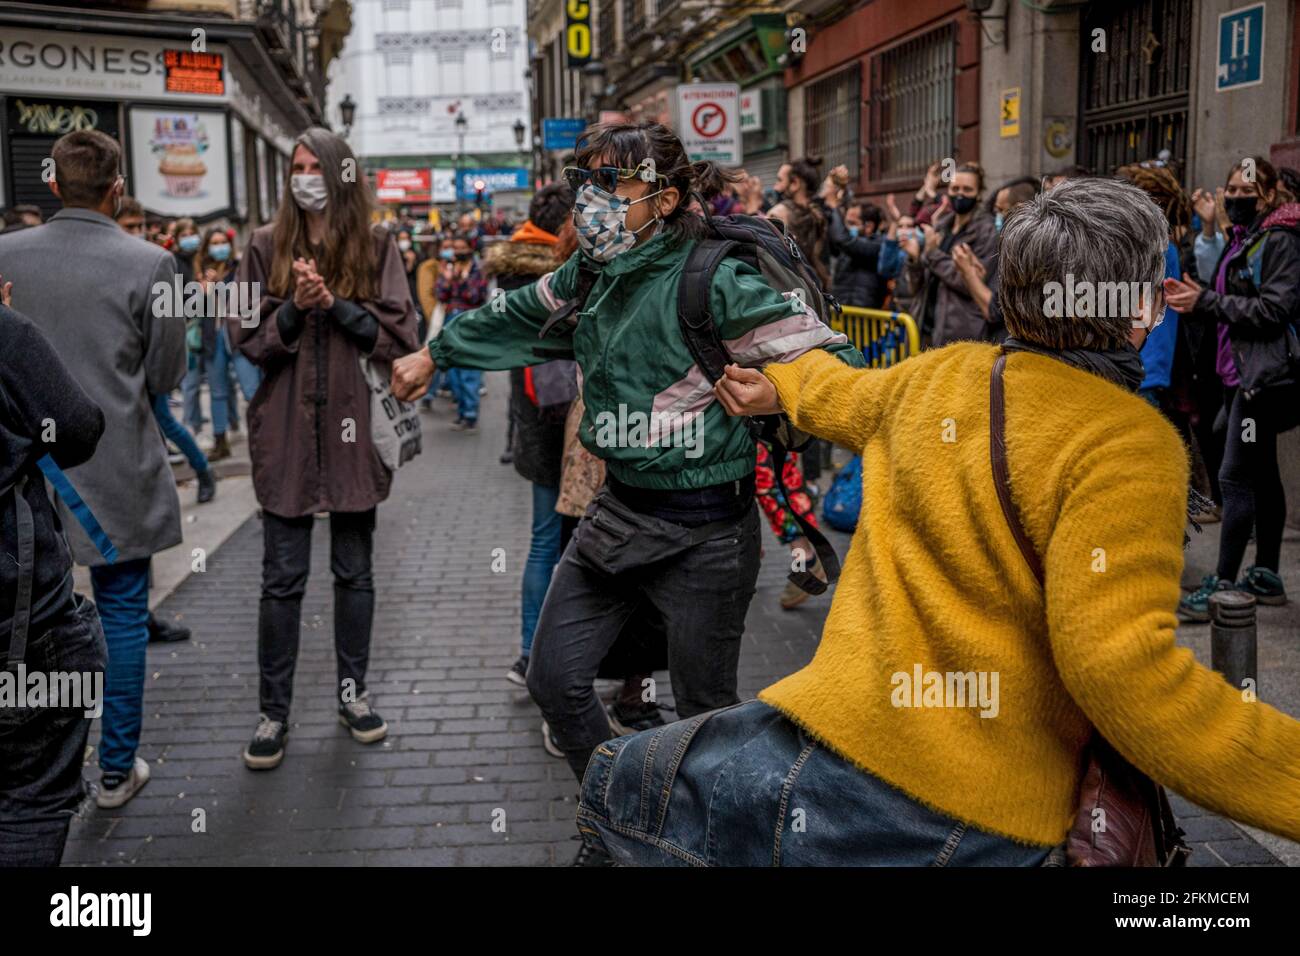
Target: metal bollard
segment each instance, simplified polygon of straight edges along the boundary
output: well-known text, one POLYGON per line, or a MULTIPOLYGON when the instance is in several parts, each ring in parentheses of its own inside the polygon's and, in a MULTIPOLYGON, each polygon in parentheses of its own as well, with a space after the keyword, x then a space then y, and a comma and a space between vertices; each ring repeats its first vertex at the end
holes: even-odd
POLYGON ((1257 655, 1256 598, 1249 593, 1233 590, 1215 592, 1208 601, 1211 618, 1211 648, 1212 668, 1220 673, 1236 690, 1242 690, 1244 681, 1250 680, 1257 689, 1257 655))

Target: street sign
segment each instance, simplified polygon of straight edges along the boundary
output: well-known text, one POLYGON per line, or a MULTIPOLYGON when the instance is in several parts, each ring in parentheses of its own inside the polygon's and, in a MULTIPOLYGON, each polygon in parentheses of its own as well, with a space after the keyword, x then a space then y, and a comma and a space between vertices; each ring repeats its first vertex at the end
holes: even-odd
POLYGON ((383 203, 409 203, 430 201, 430 169, 379 169, 376 176, 376 198, 383 203))
POLYGON ((763 115, 762 111, 763 91, 760 87, 740 92, 739 115, 740 128, 742 132, 761 131, 763 127, 763 115))
POLYGON ((1018 87, 1005 90, 1001 93, 1000 102, 1000 137, 1005 138, 1019 137, 1020 130, 1021 89, 1018 87))
POLYGON ((577 139, 586 128, 586 121, 580 118, 561 118, 549 117, 542 120, 542 127, 543 149, 557 151, 571 151, 576 147, 577 139))
POLYGON ((586 0, 565 0, 565 41, 567 68, 576 69, 584 66, 590 61, 592 53, 591 3, 586 0))
POLYGON ((432 169, 432 181, 431 200, 435 203, 451 203, 456 202, 455 169, 432 169))
POLYGON ((1216 73, 1216 91, 1224 91, 1262 84, 1262 59, 1264 43, 1264 31, 1265 3, 1259 3, 1252 6, 1230 11, 1219 16, 1219 31, 1216 73))
POLYGON ((486 195, 498 192, 525 190, 529 189, 529 178, 528 169, 522 168, 485 168, 465 169, 460 171, 458 183, 459 198, 463 200, 474 200, 480 191, 486 195))
POLYGON ((679 84, 676 88, 676 129, 691 161, 709 161, 728 166, 740 165, 743 161, 740 114, 740 91, 737 84, 720 83, 679 84))

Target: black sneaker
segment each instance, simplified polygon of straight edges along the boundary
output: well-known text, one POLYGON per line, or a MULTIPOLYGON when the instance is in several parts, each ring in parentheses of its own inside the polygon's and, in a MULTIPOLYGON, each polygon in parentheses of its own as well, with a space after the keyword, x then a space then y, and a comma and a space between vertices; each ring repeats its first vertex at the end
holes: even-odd
POLYGON ((210 503, 215 497, 216 483, 215 475, 210 468, 205 471, 196 473, 197 483, 197 504, 210 503))
POLYGON ((361 743, 373 743, 383 739, 387 732, 387 723, 371 707, 367 693, 363 693, 360 699, 354 702, 341 704, 339 710, 340 723, 349 728, 354 739, 361 743))
POLYGON ((190 629, 158 619, 154 614, 150 612, 147 623, 149 643, 167 643, 187 641, 192 637, 190 629))
POLYGON ((511 666, 506 674, 506 679, 513 684, 522 687, 526 687, 526 676, 528 664, 528 657, 521 655, 511 666))
POLYGON ((576 867, 611 867, 617 865, 612 857, 602 848, 594 846, 583 840, 576 856, 571 866, 576 867))
POLYGON ((244 762, 249 769, 256 770, 272 769, 278 766, 283 759, 287 733, 286 722, 271 719, 264 714, 259 714, 259 721, 253 737, 244 754, 244 762))
POLYGON ((1259 566, 1251 566, 1246 569, 1241 580, 1236 583, 1236 589, 1254 595, 1259 604, 1268 605, 1283 605, 1288 602, 1283 581, 1276 572, 1259 566))
POLYGON ((451 425, 452 430, 467 432, 471 432, 476 431, 477 423, 477 419, 459 419, 451 425))
POLYGON ((620 736, 625 736, 662 726, 666 723, 656 703, 638 703, 634 705, 627 705, 620 701, 615 701, 608 709, 609 722, 612 730, 620 736))

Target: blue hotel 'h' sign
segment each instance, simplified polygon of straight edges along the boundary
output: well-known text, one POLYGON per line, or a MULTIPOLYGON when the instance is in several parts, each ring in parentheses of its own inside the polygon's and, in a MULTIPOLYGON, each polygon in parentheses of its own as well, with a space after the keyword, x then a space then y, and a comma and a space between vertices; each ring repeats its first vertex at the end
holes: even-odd
POLYGON ((1219 16, 1219 34, 1216 73, 1216 90, 1221 91, 1254 85, 1262 82, 1262 68, 1265 4, 1258 4, 1225 13, 1219 16))

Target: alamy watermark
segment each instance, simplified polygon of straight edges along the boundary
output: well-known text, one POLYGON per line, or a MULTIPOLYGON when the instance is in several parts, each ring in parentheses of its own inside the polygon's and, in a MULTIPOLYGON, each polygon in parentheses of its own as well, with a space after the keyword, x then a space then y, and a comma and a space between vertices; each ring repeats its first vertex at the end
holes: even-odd
POLYGON ((186 283, 178 273, 171 282, 159 281, 152 288, 152 313, 156 318, 238 317, 243 328, 256 328, 260 321, 261 283, 240 281, 203 283, 192 280, 186 283))
POLYGON ((697 411, 681 413, 629 411, 627 404, 619 403, 616 412, 610 410, 602 411, 595 416, 595 442, 601 448, 662 447, 683 447, 686 459, 699 458, 703 453, 703 413, 697 411))
POLYGON ((9 709, 46 708, 83 710, 84 716, 94 719, 102 716, 104 691, 104 671, 98 671, 28 671, 24 663, 19 662, 14 670, 0 670, 0 708, 9 709))
POLYGON ((947 672, 925 671, 918 662, 911 673, 900 671, 891 675, 891 704, 897 708, 978 708, 980 718, 995 718, 999 712, 999 672, 991 671, 947 672))
POLYGON ((1064 283, 1054 281, 1043 284, 1043 315, 1049 318, 1132 318, 1133 328, 1153 328, 1162 316, 1152 316, 1154 290, 1152 282, 1093 282, 1089 280, 1076 281, 1073 273, 1067 273, 1064 283))

